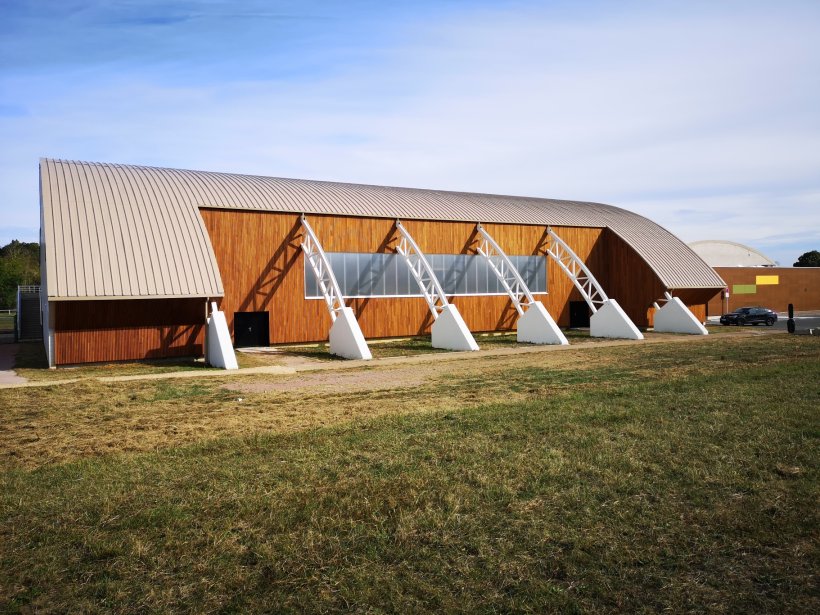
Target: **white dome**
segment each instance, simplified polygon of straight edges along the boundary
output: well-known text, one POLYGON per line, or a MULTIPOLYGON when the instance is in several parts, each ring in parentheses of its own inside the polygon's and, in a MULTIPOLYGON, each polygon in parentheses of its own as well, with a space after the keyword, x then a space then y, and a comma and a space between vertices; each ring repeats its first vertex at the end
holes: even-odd
POLYGON ((712 267, 773 267, 778 264, 760 252, 746 245, 724 240, 704 240, 690 243, 689 247, 712 267))

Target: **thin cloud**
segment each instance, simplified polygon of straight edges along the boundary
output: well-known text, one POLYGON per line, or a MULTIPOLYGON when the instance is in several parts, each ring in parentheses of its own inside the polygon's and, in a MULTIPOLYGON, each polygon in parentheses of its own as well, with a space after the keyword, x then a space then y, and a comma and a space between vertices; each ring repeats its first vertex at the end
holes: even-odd
POLYGON ((785 236, 819 227, 820 154, 820 39, 815 32, 820 10, 808 2, 783 5, 745 4, 628 5, 618 10, 521 3, 505 7, 440 3, 414 11, 363 14, 357 4, 347 17, 320 5, 308 5, 311 19, 286 27, 274 22, 225 30, 226 39, 213 42, 219 53, 201 52, 197 37, 219 33, 212 18, 231 5, 213 3, 207 15, 175 24, 132 26, 138 32, 106 63, 75 58, 67 70, 12 70, 0 75, 0 104, 27 109, 25 117, 0 117, 0 177, 4 223, 37 228, 36 160, 40 156, 124 162, 332 180, 592 200, 623 206, 652 218, 688 241, 716 236, 752 245, 782 235, 782 250, 797 249, 785 236), (165 33, 154 54, 136 56, 133 46, 158 27, 165 33))

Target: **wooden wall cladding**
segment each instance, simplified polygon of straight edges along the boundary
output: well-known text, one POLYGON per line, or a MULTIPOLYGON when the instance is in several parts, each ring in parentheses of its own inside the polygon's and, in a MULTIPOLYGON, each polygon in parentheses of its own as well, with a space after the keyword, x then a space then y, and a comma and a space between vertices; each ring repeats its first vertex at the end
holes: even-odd
MULTIPOLYGON (((717 267, 716 271, 726 282, 730 290, 729 311, 742 307, 760 305, 781 312, 787 311, 788 304, 793 303, 796 311, 805 311, 820 310, 820 268, 800 268, 778 267, 774 268, 746 267, 717 267), (756 285, 755 294, 737 294, 732 291, 735 284, 740 285, 756 285), (778 276, 778 284, 756 284, 757 276, 778 276)), ((709 316, 721 315, 726 307, 720 295, 715 295, 708 303, 709 316)))
MULTIPOLYGON (((604 232, 602 248, 606 255, 606 272, 602 283, 608 295, 617 301, 638 327, 653 327, 654 311, 653 303, 662 298, 666 289, 654 272, 636 252, 622 239, 607 228, 604 232)), ((680 298, 702 323, 707 319, 706 304, 720 289, 672 289, 672 294, 680 298)))
MULTIPOLYGON (((235 311, 269 311, 271 344, 327 341, 331 322, 323 300, 304 299, 304 261, 301 249, 302 232, 299 215, 269 212, 204 209, 200 211, 211 238, 226 293, 218 302, 232 330, 235 311)), ((142 359, 157 357, 202 355, 206 299, 155 300, 54 301, 56 364, 142 359)), ((651 303, 663 295, 664 288, 650 268, 624 241, 606 228, 552 227, 583 260, 601 282, 608 295, 616 299, 638 326, 651 325, 651 303)), ((331 216, 310 216, 310 222, 327 252, 393 253, 398 240, 393 220, 331 216)), ((378 298, 349 300, 366 338, 428 334, 433 320, 423 298, 378 298)), ((431 253, 475 253, 478 242, 473 223, 408 220, 403 222, 424 252, 431 253)), ((452 297, 472 332, 514 330, 518 314, 506 296, 452 297)), ((546 239, 545 228, 538 226, 487 224, 487 230, 510 256, 543 254, 546 239)), ((569 325, 569 302, 583 300, 573 284, 553 262, 548 260, 548 295, 537 295, 561 326, 569 325)), ((690 306, 698 317, 705 318, 705 304, 716 291, 675 291, 690 306)))
MULTIPOLYGON (((212 241, 226 294, 220 304, 232 329, 236 311, 268 311, 270 315, 270 343, 293 343, 327 340, 331 322, 323 301, 304 298, 304 262, 300 246, 302 234, 299 216, 292 214, 204 209, 201 213, 212 241)), ((364 335, 372 338, 427 334, 433 320, 423 298, 375 298, 347 300, 355 311, 364 335)), ((394 252, 398 239, 393 220, 312 215, 309 219, 326 252, 394 252)), ((404 224, 424 252, 431 253, 475 253, 477 242, 474 223, 407 220, 404 224)), ((477 331, 514 330, 517 314, 508 298, 501 296, 453 298, 470 329, 477 331)), ((586 262, 594 274, 606 280, 608 263, 601 228, 554 227, 556 231, 586 262)), ((544 227, 515 225, 489 224, 484 226, 509 255, 542 254, 546 236, 544 227)), ((537 296, 562 326, 569 325, 569 300, 582 300, 575 286, 551 261, 548 265, 548 295, 537 296)), ((639 305, 652 302, 644 298, 639 305)))
POLYGON ((204 336, 205 299, 156 299, 152 300, 119 300, 51 302, 55 320, 55 361, 57 365, 181 356, 201 356, 204 336))
POLYGON ((666 289, 652 269, 645 262, 624 240, 607 228, 603 235, 601 251, 605 253, 605 273, 602 280, 602 284, 609 297, 615 299, 638 327, 650 326, 652 314, 652 303, 662 297, 666 289))

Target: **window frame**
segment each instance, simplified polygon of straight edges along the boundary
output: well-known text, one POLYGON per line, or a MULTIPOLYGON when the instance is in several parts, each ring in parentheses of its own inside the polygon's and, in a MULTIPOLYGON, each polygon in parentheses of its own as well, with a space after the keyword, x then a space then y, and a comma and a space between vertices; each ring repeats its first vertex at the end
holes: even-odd
MULTIPOLYGON (((454 271, 455 266, 446 271, 443 266, 447 258, 465 257, 479 259, 486 262, 485 256, 476 254, 426 254, 427 259, 437 276, 442 270, 446 274, 439 278, 447 297, 509 296, 496 276, 487 265, 486 272, 488 277, 487 286, 500 289, 496 292, 477 292, 479 284, 477 269, 476 276, 466 275, 472 271, 469 265, 461 275, 454 271), (445 281, 446 277, 451 277, 466 290, 473 288, 476 292, 449 292, 445 281)), ((398 253, 388 253, 327 252, 327 256, 345 299, 371 299, 424 298, 423 293, 419 290, 414 278, 406 267, 400 268, 396 271, 396 289, 402 288, 399 272, 406 270, 407 284, 414 291, 408 294, 343 294, 348 286, 346 278, 352 271, 351 263, 355 260, 359 287, 362 273, 361 260, 366 257, 394 256, 401 259, 398 253), (342 255, 356 255, 357 259, 345 259, 344 265, 338 276, 333 264, 342 255)), ((509 255, 510 260, 527 283, 526 275, 519 267, 522 259, 543 259, 543 267, 535 267, 534 275, 538 276, 539 270, 543 271, 543 290, 535 290, 530 286, 530 292, 534 295, 549 295, 549 267, 546 255, 509 255)), ((305 260, 303 276, 305 300, 322 300, 323 298, 311 270, 305 260), (309 294, 308 275, 315 281, 309 286, 316 290, 316 295, 309 294)), ((383 278, 380 285, 386 289, 389 285, 383 278)), ((388 271, 391 267, 386 264, 382 271, 388 271)))

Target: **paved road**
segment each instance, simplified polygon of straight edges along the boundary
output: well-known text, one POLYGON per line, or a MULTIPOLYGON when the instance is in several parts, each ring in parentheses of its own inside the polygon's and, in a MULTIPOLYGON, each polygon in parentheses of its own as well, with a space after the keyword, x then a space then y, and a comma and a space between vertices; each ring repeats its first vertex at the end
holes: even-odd
MULTIPOLYGON (((803 331, 811 329, 820 330, 820 315, 811 315, 807 316, 794 316, 796 331, 803 331)), ((784 314, 782 315, 778 315, 778 321, 773 327, 777 329, 786 330, 787 326, 788 314, 784 314)))
MULTIPOLYGON (((810 329, 820 330, 820 313, 805 313, 800 315, 796 315, 794 319, 797 332, 806 331, 810 329)), ((778 313, 778 321, 773 325, 772 329, 785 331, 787 328, 788 313, 778 313)), ((711 326, 720 326, 718 322, 710 320, 708 324, 711 326)), ((757 325, 761 328, 766 329, 765 325, 757 325)), ((747 325, 747 327, 753 327, 753 325, 747 325)))

